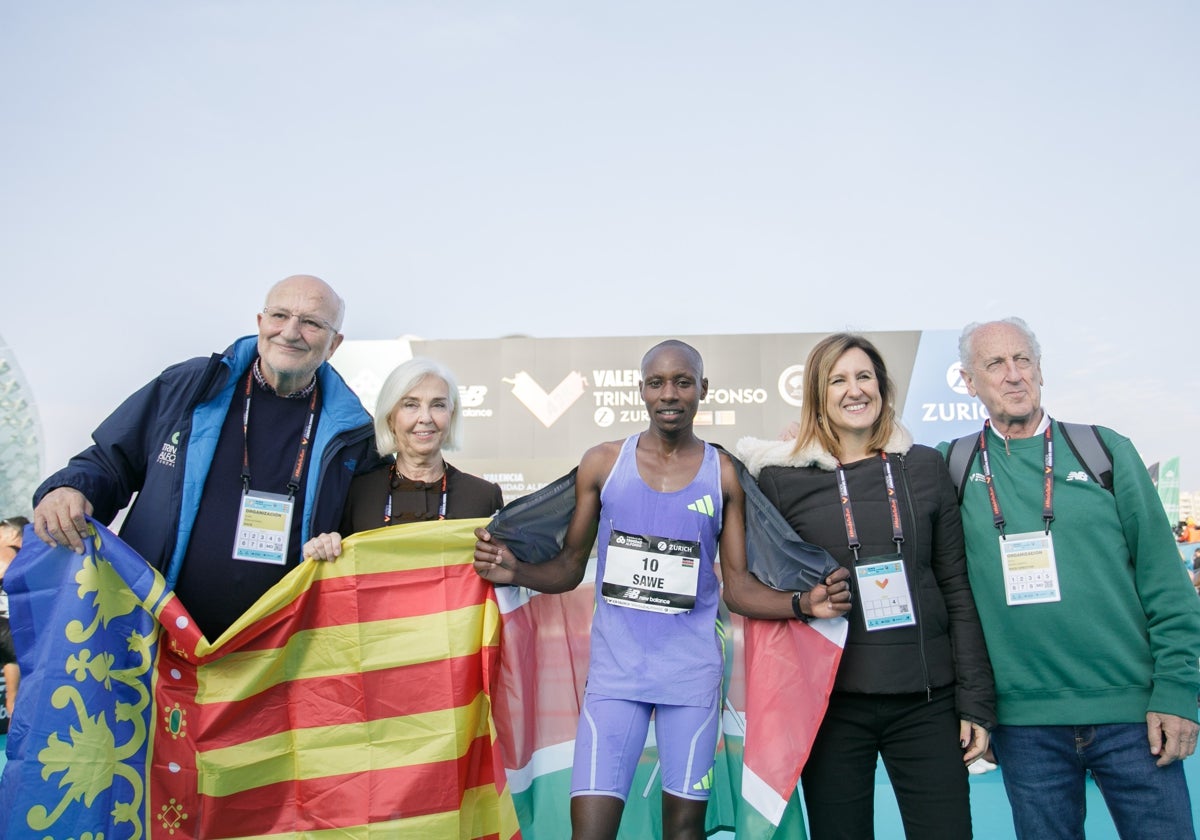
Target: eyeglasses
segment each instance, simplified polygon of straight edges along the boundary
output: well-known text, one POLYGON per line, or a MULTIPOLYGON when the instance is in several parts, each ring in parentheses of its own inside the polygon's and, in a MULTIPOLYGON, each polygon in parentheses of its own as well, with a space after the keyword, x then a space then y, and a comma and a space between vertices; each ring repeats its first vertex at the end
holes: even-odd
POLYGON ((263 313, 271 327, 281 330, 285 328, 293 318, 298 319, 301 332, 310 336, 315 336, 327 331, 336 332, 334 326, 329 322, 314 315, 296 313, 280 308, 265 308, 263 313))

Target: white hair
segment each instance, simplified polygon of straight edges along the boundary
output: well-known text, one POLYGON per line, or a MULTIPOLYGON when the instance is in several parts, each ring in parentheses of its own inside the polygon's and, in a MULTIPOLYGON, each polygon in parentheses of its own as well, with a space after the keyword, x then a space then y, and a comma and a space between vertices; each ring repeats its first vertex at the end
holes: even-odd
POLYGON ((398 403, 421 382, 428 377, 440 378, 447 386, 451 417, 443 438, 442 449, 453 450, 457 448, 461 439, 461 418, 458 386, 455 377, 445 366, 431 359, 420 357, 415 357, 396 367, 389 375, 382 386, 377 399, 374 422, 377 449, 383 456, 397 451, 397 442, 390 425, 390 417, 398 403))
POLYGON ((1028 343, 1035 362, 1040 363, 1041 357, 1040 345, 1034 333, 1025 321, 1019 317, 1011 317, 985 322, 973 322, 964 327, 959 339, 959 360, 962 366, 969 370, 973 360, 972 343, 975 333, 981 328, 994 325, 1002 324, 1014 327, 1022 333, 1028 343))

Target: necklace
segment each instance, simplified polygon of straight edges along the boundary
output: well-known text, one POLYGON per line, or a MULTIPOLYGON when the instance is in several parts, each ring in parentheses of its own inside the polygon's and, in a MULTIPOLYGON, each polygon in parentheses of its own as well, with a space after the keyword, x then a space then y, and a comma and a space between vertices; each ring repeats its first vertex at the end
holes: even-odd
MULTIPOLYGON (((400 481, 404 481, 429 486, 432 482, 418 482, 407 478, 399 472, 398 466, 394 463, 390 466, 388 488, 383 517, 384 526, 391 524, 392 516, 392 510, 393 494, 400 481)), ((437 519, 442 520, 446 519, 447 502, 448 498, 447 491, 447 478, 448 472, 444 460, 440 486, 441 493, 437 519)))

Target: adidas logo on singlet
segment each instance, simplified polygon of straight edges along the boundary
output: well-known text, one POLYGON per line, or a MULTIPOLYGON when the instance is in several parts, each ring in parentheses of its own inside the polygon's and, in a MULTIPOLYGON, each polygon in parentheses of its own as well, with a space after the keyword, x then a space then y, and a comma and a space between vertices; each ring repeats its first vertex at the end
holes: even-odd
POLYGON ((692 503, 687 505, 687 509, 703 514, 710 517, 714 516, 714 509, 711 495, 706 495, 692 503))

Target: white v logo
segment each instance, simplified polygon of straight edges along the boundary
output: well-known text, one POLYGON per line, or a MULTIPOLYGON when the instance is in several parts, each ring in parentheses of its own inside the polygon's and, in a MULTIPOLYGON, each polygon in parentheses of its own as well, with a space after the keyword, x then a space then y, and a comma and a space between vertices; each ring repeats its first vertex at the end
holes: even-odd
POLYGON ((511 379, 503 378, 502 381, 513 385, 512 393, 547 428, 557 421, 578 398, 583 395, 586 382, 580 373, 572 371, 548 395, 541 387, 526 371, 520 371, 511 379))

